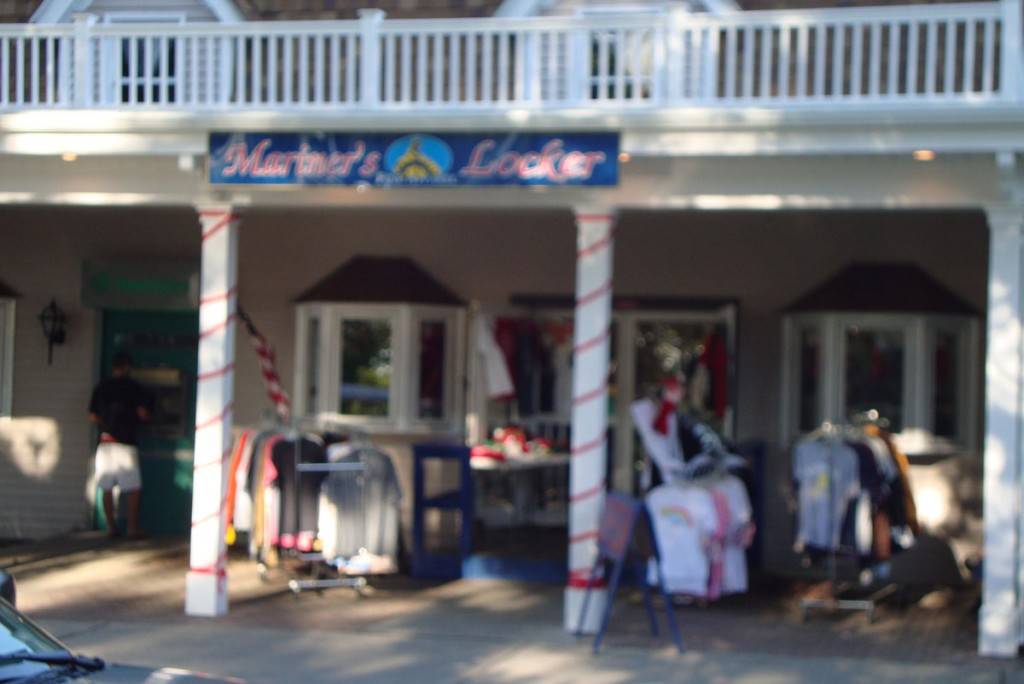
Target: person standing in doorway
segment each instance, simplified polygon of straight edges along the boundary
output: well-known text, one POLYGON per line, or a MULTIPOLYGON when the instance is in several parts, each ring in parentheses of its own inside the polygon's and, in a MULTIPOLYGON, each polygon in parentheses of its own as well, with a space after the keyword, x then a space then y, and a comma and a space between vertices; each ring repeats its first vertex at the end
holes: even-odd
POLYGON ((131 377, 132 360, 128 354, 119 351, 113 360, 111 377, 104 380, 94 389, 89 407, 89 419, 99 427, 100 434, 95 461, 95 473, 97 485, 102 491, 103 508, 107 523, 108 534, 116 537, 119 533, 113 495, 114 486, 119 489, 119 496, 126 498, 127 536, 139 537, 139 508, 141 492, 141 479, 138 457, 138 430, 141 422, 148 420, 150 413, 149 399, 143 387, 131 377))

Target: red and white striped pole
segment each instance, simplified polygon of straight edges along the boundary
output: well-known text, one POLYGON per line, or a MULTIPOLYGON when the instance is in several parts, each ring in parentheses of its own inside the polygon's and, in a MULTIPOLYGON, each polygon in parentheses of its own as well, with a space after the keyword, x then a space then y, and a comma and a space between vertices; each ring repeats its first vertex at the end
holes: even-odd
POLYGON ((237 312, 240 319, 246 326, 253 346, 259 361, 261 373, 269 399, 274 404, 275 410, 281 420, 287 422, 290 416, 290 400, 280 384, 280 378, 276 368, 276 354, 268 341, 256 327, 251 319, 239 306, 237 312))
POLYGON ((604 578, 599 578, 594 584, 586 618, 580 626, 580 612, 596 553, 597 529, 606 486, 608 403, 607 399, 611 335, 613 240, 614 213, 606 209, 579 208, 575 212, 577 230, 576 297, 574 328, 573 401, 571 424, 571 446, 568 565, 569 574, 565 597, 565 628, 570 631, 581 629, 585 633, 595 633, 607 599, 604 578))
POLYGON ((202 233, 197 390, 190 559, 190 568, 186 578, 186 613, 195 616, 217 616, 226 614, 228 609, 226 567, 225 524, 225 507, 228 461, 231 444, 235 332, 237 312, 238 219, 230 206, 202 206, 198 210, 202 233))

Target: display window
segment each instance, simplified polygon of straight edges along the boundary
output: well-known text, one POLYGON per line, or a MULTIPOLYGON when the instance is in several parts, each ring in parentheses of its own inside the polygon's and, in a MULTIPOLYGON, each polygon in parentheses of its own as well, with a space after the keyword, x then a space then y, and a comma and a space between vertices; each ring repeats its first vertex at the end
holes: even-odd
MULTIPOLYGON (((610 423, 616 425, 625 412, 617 410, 636 398, 658 395, 661 383, 669 377, 686 379, 690 388, 683 409, 727 437, 733 437, 735 420, 735 387, 736 305, 730 303, 705 309, 623 310, 614 311, 611 332, 608 404, 610 423)), ((571 310, 550 309, 490 315, 489 325, 512 383, 506 394, 487 386, 489 378, 486 368, 478 368, 476 375, 477 409, 483 419, 471 439, 479 441, 496 428, 510 424, 549 432, 559 426, 566 432, 571 419, 572 381, 573 321, 571 310)), ((478 328, 473 334, 486 334, 478 328)))
POLYGON ((458 427, 456 379, 461 364, 459 359, 464 316, 458 307, 435 307, 404 304, 368 305, 331 303, 327 304, 303 304, 298 307, 297 334, 296 393, 299 415, 329 415, 342 423, 382 432, 448 432, 458 427))
POLYGON ((897 432, 902 431, 906 401, 905 366, 907 339, 906 331, 899 328, 868 327, 852 322, 843 327, 843 391, 844 414, 851 418, 869 411, 875 411, 887 421, 890 429, 897 432))
POLYGON ((977 448, 977 408, 980 367, 978 322, 974 317, 925 314, 843 313, 792 314, 784 319, 785 374, 784 383, 784 433, 790 439, 818 428, 824 423, 847 424, 862 422, 868 415, 897 435, 906 453, 919 454, 977 448))
MULTIPOLYGON (((550 532, 564 535, 567 518, 573 382, 573 311, 550 297, 552 306, 543 307, 526 298, 524 309, 481 314, 473 326, 473 396, 470 402, 472 461, 476 481, 479 552, 507 556, 532 556, 530 551, 515 540, 535 540, 550 532)), ((700 308, 652 308, 634 299, 620 300, 612 318, 607 402, 610 486, 627 492, 638 489, 645 466, 645 453, 637 439, 628 408, 635 399, 659 396, 665 380, 685 379, 691 389, 680 411, 728 438, 733 436, 735 420, 736 303, 727 302, 701 303, 700 308)))
POLYGON ((392 321, 388 318, 376 318, 360 319, 345 316, 340 319, 340 382, 338 386, 338 413, 344 416, 384 418, 393 416, 392 395, 393 356, 395 349, 392 321))

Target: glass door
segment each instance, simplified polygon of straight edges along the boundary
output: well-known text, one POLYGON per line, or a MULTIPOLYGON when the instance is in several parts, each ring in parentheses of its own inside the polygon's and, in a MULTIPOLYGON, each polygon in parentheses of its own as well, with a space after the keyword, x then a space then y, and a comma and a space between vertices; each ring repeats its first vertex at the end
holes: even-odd
POLYGON ((152 398, 154 409, 149 421, 142 427, 139 447, 142 493, 140 516, 143 530, 151 534, 184 534, 190 529, 196 389, 198 316, 195 312, 120 311, 104 310, 101 368, 102 377, 109 377, 114 354, 126 351, 133 359, 132 377, 143 385, 152 398))
POLYGON ((637 399, 648 398, 659 400, 662 384, 669 378, 684 380, 687 388, 680 412, 709 425, 723 437, 732 438, 734 430, 735 410, 735 307, 731 305, 715 312, 644 312, 623 314, 618 318, 624 334, 619 347, 623 364, 620 370, 627 378, 620 386, 620 403, 616 418, 618 436, 613 477, 616 487, 640 492, 642 474, 646 467, 644 450, 633 427, 629 405, 637 399))

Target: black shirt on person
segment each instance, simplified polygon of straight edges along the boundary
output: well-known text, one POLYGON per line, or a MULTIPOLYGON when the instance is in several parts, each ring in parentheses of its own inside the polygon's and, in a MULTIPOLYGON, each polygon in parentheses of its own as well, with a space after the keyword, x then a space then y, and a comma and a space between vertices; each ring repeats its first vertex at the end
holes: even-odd
POLYGON ((101 431, 109 435, 117 442, 136 446, 138 441, 139 409, 149 409, 149 397, 141 385, 130 377, 112 377, 101 382, 93 392, 89 407, 89 411, 98 417, 98 425, 101 431))

